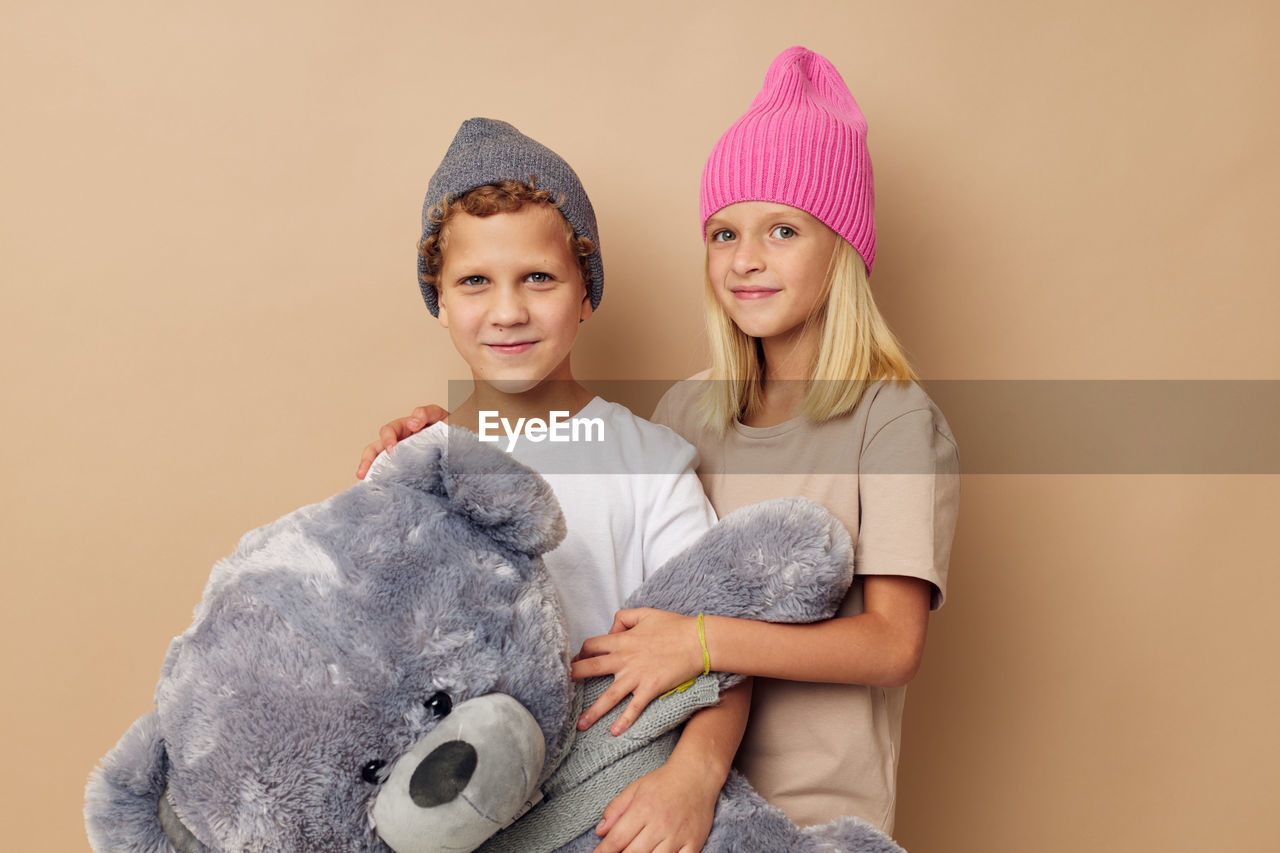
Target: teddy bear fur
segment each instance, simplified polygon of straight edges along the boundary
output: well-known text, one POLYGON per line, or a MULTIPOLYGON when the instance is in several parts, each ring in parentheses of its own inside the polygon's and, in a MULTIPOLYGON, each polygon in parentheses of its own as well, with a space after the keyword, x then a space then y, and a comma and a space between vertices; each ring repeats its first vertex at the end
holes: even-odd
MULTIPOLYGON (((576 715, 609 681, 589 678, 580 689, 568 678, 568 649, 558 602, 540 557, 564 536, 564 522, 549 486, 536 474, 461 430, 450 430, 448 440, 403 441, 376 478, 247 534, 232 555, 216 564, 189 630, 172 642, 162 668, 153 710, 136 721, 89 779, 85 816, 91 846, 100 853, 229 853, 233 851, 349 851, 425 853, 448 850, 590 851, 602 805, 671 752, 681 722, 738 678, 717 673, 699 678, 692 689, 652 702, 624 738, 606 732, 620 708, 583 734, 575 731, 576 715)), ((832 616, 850 582, 851 546, 842 526, 816 505, 794 498, 734 512, 635 591, 627 604, 798 623, 832 616)), ((895 851, 901 849, 871 825, 851 818, 800 830, 734 773, 721 794, 707 851, 895 851)))

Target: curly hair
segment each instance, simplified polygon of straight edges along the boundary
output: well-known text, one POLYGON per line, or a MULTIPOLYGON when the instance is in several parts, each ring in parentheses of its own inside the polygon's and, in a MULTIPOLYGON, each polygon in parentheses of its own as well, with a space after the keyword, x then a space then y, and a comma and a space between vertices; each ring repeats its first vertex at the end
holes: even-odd
MULTIPOLYGON (((503 180, 478 187, 458 196, 449 196, 429 212, 430 218, 435 227, 429 235, 420 241, 418 251, 424 262, 420 278, 423 285, 434 286, 443 262, 443 255, 448 239, 447 223, 460 212, 479 217, 515 212, 530 204, 542 204, 558 209, 561 200, 553 198, 550 191, 535 188, 535 176, 531 175, 528 184, 515 181, 503 180)), ((595 244, 588 238, 576 235, 568 221, 561 215, 566 241, 578 261, 584 285, 592 281, 588 258, 595 251, 595 244)))

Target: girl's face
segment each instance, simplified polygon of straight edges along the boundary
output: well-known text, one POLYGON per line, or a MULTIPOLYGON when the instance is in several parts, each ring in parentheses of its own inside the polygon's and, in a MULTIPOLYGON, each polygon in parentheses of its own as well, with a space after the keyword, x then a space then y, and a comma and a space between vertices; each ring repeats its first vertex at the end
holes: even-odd
POLYGON ((746 201, 724 207, 707 220, 707 273, 720 306, 744 334, 766 340, 798 334, 824 297, 826 274, 839 236, 819 220, 799 209, 773 202, 746 201))

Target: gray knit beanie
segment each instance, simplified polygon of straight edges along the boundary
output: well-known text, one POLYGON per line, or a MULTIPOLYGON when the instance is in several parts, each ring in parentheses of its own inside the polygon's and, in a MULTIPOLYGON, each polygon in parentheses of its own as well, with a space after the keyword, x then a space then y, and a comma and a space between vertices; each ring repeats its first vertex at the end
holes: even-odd
MULTIPOLYGON (((602 299, 603 273, 596 217, 590 201, 576 173, 559 155, 502 121, 484 118, 471 118, 461 125, 441 163, 429 181, 422 214, 422 240, 438 229, 431 218, 431 211, 448 197, 455 197, 481 186, 504 180, 528 184, 532 175, 537 188, 549 191, 577 236, 589 238, 596 248, 587 258, 591 275, 587 287, 593 310, 602 299)), ((420 291, 432 315, 438 315, 437 294, 434 286, 423 282, 425 259, 419 255, 418 264, 420 291)))

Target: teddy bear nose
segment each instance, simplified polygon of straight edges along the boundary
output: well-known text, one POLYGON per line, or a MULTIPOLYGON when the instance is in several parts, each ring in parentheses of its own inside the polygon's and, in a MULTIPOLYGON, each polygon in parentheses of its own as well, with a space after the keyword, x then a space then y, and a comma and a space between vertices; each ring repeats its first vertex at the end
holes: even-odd
POLYGON ((474 773, 477 762, 477 753, 469 743, 459 740, 453 740, 440 745, 425 757, 418 766, 411 777, 409 788, 410 797, 415 804, 424 808, 430 808, 452 801, 466 786, 474 773))

